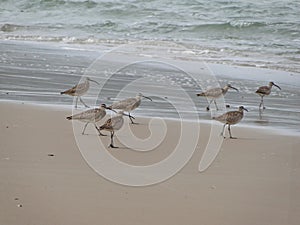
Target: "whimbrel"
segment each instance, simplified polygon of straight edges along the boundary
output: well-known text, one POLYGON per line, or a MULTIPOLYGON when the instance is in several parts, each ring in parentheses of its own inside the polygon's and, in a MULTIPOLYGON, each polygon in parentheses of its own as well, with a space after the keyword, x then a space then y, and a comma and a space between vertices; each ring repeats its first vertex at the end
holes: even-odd
POLYGON ((99 131, 103 130, 108 131, 111 133, 111 142, 109 146, 107 147, 115 148, 119 148, 113 145, 113 139, 115 131, 121 129, 124 123, 123 115, 125 115, 123 111, 119 111, 116 115, 106 121, 103 125, 99 127, 99 131))
POLYGON ((244 110, 248 112, 248 110, 242 106, 240 106, 238 111, 230 111, 224 114, 217 117, 214 117, 212 118, 224 124, 221 135, 222 136, 225 138, 224 131, 226 125, 228 125, 228 129, 230 136, 231 139, 235 138, 233 136, 232 138, 231 130, 230 126, 238 123, 241 121, 244 115, 243 110, 244 112, 244 110))
POLYGON ((105 104, 101 104, 101 105, 99 108, 91 109, 85 111, 81 113, 80 113, 70 116, 67 117, 68 120, 77 120, 86 123, 82 132, 82 135, 84 135, 85 130, 87 126, 89 123, 93 123, 100 136, 107 136, 102 134, 96 125, 96 123, 106 116, 106 109, 108 109, 105 104))
POLYGON ((89 106, 85 104, 81 98, 81 96, 85 94, 88 90, 90 85, 89 82, 90 81, 94 82, 99 85, 99 83, 97 81, 93 80, 88 77, 87 77, 85 81, 86 82, 80 83, 69 89, 65 91, 61 92, 61 94, 64 94, 72 96, 76 96, 76 101, 75 108, 77 108, 78 98, 82 104, 86 107, 90 107, 89 106))
POLYGON ((116 109, 118 109, 123 111, 128 112, 129 116, 130 119, 132 124, 135 124, 133 120, 135 118, 131 116, 130 113, 132 111, 138 107, 140 106, 142 97, 145 98, 149 99, 151 101, 153 100, 149 97, 144 96, 143 94, 139 93, 136 97, 132 98, 128 98, 114 103, 107 108, 116 109))
POLYGON ((217 104, 216 103, 216 99, 222 96, 226 96, 225 95, 230 88, 235 90, 238 91, 238 89, 234 87, 229 84, 228 84, 222 88, 212 88, 207 90, 207 91, 197 94, 197 96, 204 96, 212 100, 210 100, 209 104, 206 109, 208 110, 206 111, 210 110, 210 106, 213 101, 216 107, 216 110, 218 110, 217 104))
POLYGON ((263 98, 265 95, 269 95, 271 92, 272 86, 276 86, 280 91, 281 89, 281 88, 273 82, 269 82, 269 85, 267 86, 263 86, 259 87, 255 93, 256 93, 261 96, 261 101, 259 107, 260 110, 262 105, 263 107, 263 109, 265 109, 264 102, 263 103, 263 98))

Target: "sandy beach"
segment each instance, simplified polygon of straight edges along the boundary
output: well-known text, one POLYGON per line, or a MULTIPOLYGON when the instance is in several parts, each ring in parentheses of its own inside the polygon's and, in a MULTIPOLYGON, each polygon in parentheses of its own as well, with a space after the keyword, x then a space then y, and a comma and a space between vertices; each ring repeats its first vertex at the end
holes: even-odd
MULTIPOLYGON (((235 140, 227 139, 223 142, 220 153, 210 167, 201 174, 198 170, 198 165, 209 137, 210 129, 209 125, 201 124, 201 132, 196 150, 188 164, 178 173, 166 181, 155 185, 144 187, 133 187, 121 185, 111 182, 94 172, 83 159, 76 143, 71 122, 64 118, 71 114, 71 110, 27 104, 0 102, 1 117, 0 124, 1 129, 0 174, 0 225, 24 224, 37 225, 70 224, 74 225, 91 224, 168 224, 251 225, 296 225, 300 224, 300 169, 299 136, 289 136, 263 129, 242 128, 238 125, 233 127, 232 132, 239 138, 235 140)), ((113 149, 104 148, 100 151, 107 151, 120 160, 131 164, 146 165, 161 160, 173 151, 173 141, 180 126, 178 121, 164 120, 168 127, 168 133, 162 144, 150 152, 137 152, 123 146, 116 138, 116 144, 121 148, 113 149)), ((132 132, 141 138, 149 136, 148 118, 137 118, 140 124, 131 126, 132 132)), ((88 126, 86 138, 97 136, 92 126, 88 126)), ((101 139, 106 147, 109 142, 109 137, 96 137, 101 139)))
MULTIPOLYGON (((300 99, 300 2, 292 0, 246 1, 175 0, 171 1, 65 0, 56 1, 44 0, 2 0, 0 4, 0 182, 0 225, 245 225, 300 225, 300 99), (116 132, 114 143, 119 148, 110 148, 110 132, 102 130, 107 136, 101 136, 92 124, 87 126, 86 135, 81 135, 84 124, 78 121, 68 121, 66 117, 85 110, 84 105, 98 107, 104 103, 108 106, 135 96, 137 101, 129 109, 138 125, 130 124, 129 117, 124 117, 124 126, 116 132), (247 108, 241 121, 232 127, 232 135, 238 139, 230 139, 227 128, 225 140, 221 135, 223 124, 216 121, 224 112, 247 108), (79 95, 78 110, 74 107, 76 100, 72 95, 79 95), (81 83, 76 91, 64 92, 81 83), (200 94, 213 89, 213 94, 200 94), (256 91, 261 87, 266 92, 256 91), (140 99, 142 95, 149 97, 140 99)), ((107 110, 107 114, 97 125, 101 126, 114 112, 107 110)))

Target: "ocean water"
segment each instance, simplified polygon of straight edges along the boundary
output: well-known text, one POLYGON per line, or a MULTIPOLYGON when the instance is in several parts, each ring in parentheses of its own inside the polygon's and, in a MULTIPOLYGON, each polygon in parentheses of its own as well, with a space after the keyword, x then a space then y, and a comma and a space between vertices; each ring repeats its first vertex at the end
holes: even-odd
POLYGON ((294 72, 300 72, 300 0, 264 0, 258 1, 240 0, 157 0, 23 0, 0 0, 0 40, 23 40, 61 42, 65 43, 82 44, 116 45, 130 41, 141 40, 165 40, 183 44, 193 49, 195 55, 209 62, 277 69, 294 72))
MULTIPOLYGON (((97 104, 104 103, 109 104, 122 98, 135 96, 139 91, 152 96, 153 102, 143 101, 142 105, 133 113, 137 116, 154 116, 178 119, 179 115, 170 102, 180 105, 186 115, 195 115, 195 110, 187 104, 186 99, 178 95, 177 88, 182 87, 196 105, 197 117, 204 121, 211 121, 211 113, 206 111, 207 101, 196 96, 196 94, 215 84, 210 80, 200 79, 201 86, 183 71, 157 63, 144 63, 134 64, 123 68, 107 81, 107 65, 113 67, 128 58, 136 59, 131 49, 117 47, 140 41, 150 40, 151 44, 139 48, 138 56, 142 58, 147 55, 155 61, 155 57, 164 52, 179 64, 193 62, 197 64, 190 72, 201 75, 201 66, 203 61, 221 86, 229 83, 238 88, 241 93, 230 92, 225 96, 226 104, 230 105, 229 110, 237 109, 239 105, 243 105, 250 110, 243 119, 243 124, 256 127, 277 128, 295 132, 299 135, 300 127, 300 1, 278 1, 274 0, 264 1, 221 1, 188 0, 160 1, 156 0, 142 1, 96 0, 92 1, 76 0, 1 0, 0 5, 0 100, 19 101, 24 103, 45 104, 71 108, 73 98, 58 93, 78 83, 82 75, 89 75, 103 85, 101 95, 97 96, 97 104), (266 85, 271 80, 281 86, 281 91, 274 88, 270 96, 265 98, 266 110, 259 115, 258 106, 261 98, 254 93, 258 86, 266 85), (113 49, 118 53, 112 59, 93 71, 91 67, 99 57, 110 53, 113 49), (131 85, 131 89, 118 96, 119 90, 131 85), (152 80, 148 82, 135 83, 145 78, 152 80)), ((92 106, 95 105, 95 96, 100 88, 94 84, 83 99, 92 106)), ((86 109, 80 106, 79 110, 86 109)))

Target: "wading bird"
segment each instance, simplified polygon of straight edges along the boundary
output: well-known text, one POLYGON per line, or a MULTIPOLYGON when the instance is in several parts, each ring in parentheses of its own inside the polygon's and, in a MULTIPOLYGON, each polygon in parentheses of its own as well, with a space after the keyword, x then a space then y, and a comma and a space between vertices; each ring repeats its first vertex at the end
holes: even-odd
POLYGON ((261 96, 261 101, 259 107, 260 110, 263 105, 263 109, 265 109, 263 98, 265 95, 269 95, 271 92, 272 86, 276 86, 280 91, 281 89, 281 88, 273 82, 269 82, 269 85, 267 86, 263 86, 259 87, 255 93, 256 93, 261 96))
POLYGON ((132 124, 137 124, 135 123, 134 123, 133 119, 136 119, 130 115, 130 112, 134 110, 135 109, 140 106, 142 97, 143 98, 147 98, 151 101, 153 100, 149 97, 144 96, 143 94, 139 93, 136 97, 132 98, 128 98, 114 103, 107 108, 114 109, 116 109, 121 110, 127 112, 132 124))
POLYGON ((230 111, 224 114, 217 117, 213 117, 212 119, 214 119, 224 124, 221 135, 222 136, 225 138, 224 132, 226 124, 227 126, 228 124, 228 129, 230 136, 231 139, 233 139, 236 137, 232 137, 231 130, 230 126, 238 123, 241 121, 244 115, 243 110, 244 112, 244 110, 248 112, 248 110, 242 106, 240 106, 238 111, 230 111))
POLYGON ((119 130, 123 126, 124 122, 123 114, 124 115, 128 116, 122 111, 119 111, 116 115, 106 121, 103 125, 99 127, 99 131, 103 130, 108 131, 111 133, 111 142, 109 146, 107 147, 115 148, 119 148, 115 146, 114 147, 113 139, 115 131, 119 130))
POLYGON ((89 89, 90 85, 89 81, 93 82, 99 85, 99 83, 97 81, 93 80, 88 77, 87 77, 85 81, 86 82, 80 83, 69 89, 65 91, 61 92, 61 94, 64 94, 72 96, 76 96, 76 101, 75 108, 77 108, 78 98, 82 104, 86 107, 90 107, 89 106, 85 104, 81 98, 81 96, 85 94, 89 89))
POLYGON ((87 126, 89 123, 93 123, 100 136, 106 136, 101 133, 99 129, 96 125, 96 123, 106 116, 106 109, 108 109, 105 104, 101 104, 101 105, 99 108, 91 109, 85 111, 81 113, 80 113, 70 116, 67 117, 68 120, 77 120, 86 123, 82 132, 82 135, 84 135, 85 130, 87 126))
POLYGON ((216 103, 216 99, 222 96, 226 96, 225 95, 229 89, 233 89, 237 91, 238 91, 238 89, 234 87, 229 84, 228 84, 222 88, 218 87, 219 88, 212 88, 207 90, 207 91, 197 94, 197 96, 204 96, 210 100, 209 104, 206 109, 207 109, 208 112, 210 110, 210 106, 213 101, 216 107, 216 110, 218 110, 217 104, 216 103))

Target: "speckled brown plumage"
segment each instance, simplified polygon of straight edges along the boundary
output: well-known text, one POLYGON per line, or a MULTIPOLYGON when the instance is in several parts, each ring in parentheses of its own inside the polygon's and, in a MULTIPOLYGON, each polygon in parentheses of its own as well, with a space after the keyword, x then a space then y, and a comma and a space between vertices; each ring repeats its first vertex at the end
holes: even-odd
POLYGON ((224 123, 223 129, 221 134, 225 139, 224 132, 225 126, 228 125, 228 129, 230 136, 230 138, 233 138, 231 133, 231 129, 230 126, 238 123, 241 121, 244 115, 244 114, 243 110, 248 111, 247 109, 242 106, 240 106, 238 111, 230 111, 224 114, 217 117, 214 117, 212 118, 222 123, 224 123))

